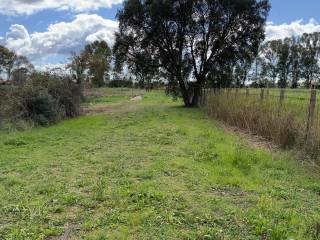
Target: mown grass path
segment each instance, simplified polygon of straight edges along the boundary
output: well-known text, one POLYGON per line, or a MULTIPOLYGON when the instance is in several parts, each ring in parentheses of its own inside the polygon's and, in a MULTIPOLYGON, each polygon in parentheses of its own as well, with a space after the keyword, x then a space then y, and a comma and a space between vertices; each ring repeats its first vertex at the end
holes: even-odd
MULTIPOLYGON (((101 111, 97 114, 66 121, 51 127, 0 135, 0 239, 290 239, 319 239, 320 229, 320 182, 316 174, 292 160, 284 154, 272 154, 260 149, 250 149, 244 141, 221 130, 198 109, 185 109, 162 94, 153 92, 146 94, 141 102, 133 103, 128 107, 128 96, 122 98, 127 107, 123 108, 118 97, 115 104, 108 100, 105 104, 110 104, 119 111, 101 111)), ((103 104, 103 97, 93 103, 103 104)))

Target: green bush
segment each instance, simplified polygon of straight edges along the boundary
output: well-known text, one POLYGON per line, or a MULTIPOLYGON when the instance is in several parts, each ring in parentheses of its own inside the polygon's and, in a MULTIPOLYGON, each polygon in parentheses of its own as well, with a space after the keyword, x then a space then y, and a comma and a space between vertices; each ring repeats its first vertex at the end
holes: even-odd
POLYGON ((40 125, 48 125, 53 122, 55 122, 58 118, 59 113, 57 100, 52 97, 52 96, 48 95, 46 96, 40 96, 36 98, 32 99, 25 99, 25 105, 26 113, 25 117, 26 119, 30 119, 34 122, 40 125))
POLYGON ((73 82, 72 80, 66 77, 61 77, 46 73, 34 73, 25 84, 17 86, 12 85, 0 88, 0 125, 8 124, 14 124, 21 120, 28 121, 35 125, 45 126, 56 122, 63 119, 75 117, 80 114, 80 104, 83 98, 81 87, 73 82))

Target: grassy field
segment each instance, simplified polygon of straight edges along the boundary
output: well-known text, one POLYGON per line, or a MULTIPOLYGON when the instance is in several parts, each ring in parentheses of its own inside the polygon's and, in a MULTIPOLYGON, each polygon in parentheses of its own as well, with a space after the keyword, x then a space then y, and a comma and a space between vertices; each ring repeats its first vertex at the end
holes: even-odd
POLYGON ((104 89, 91 93, 85 109, 86 116, 63 122, 51 127, 34 129, 22 132, 0 134, 0 239, 186 239, 320 239, 320 183, 318 173, 292 159, 285 153, 273 153, 252 147, 247 141, 222 130, 216 122, 207 118, 201 110, 183 108, 181 102, 173 102, 161 92, 145 93, 141 102, 130 101, 131 97, 142 92, 132 94, 131 90, 120 90, 104 89))
MULTIPOLYGON (((310 102, 311 93, 310 89, 294 89, 286 88, 284 92, 284 99, 281 107, 287 111, 293 112, 297 115, 303 120, 306 119, 310 102)), ((264 101, 266 101, 273 105, 274 108, 280 108, 280 102, 281 88, 271 88, 269 89, 264 89, 264 101)), ((255 101, 260 101, 261 89, 257 88, 249 88, 249 99, 255 101)), ((246 97, 247 90, 243 88, 244 89, 232 89, 231 92, 233 94, 237 92, 241 95, 240 96, 246 97)), ((317 90, 317 101, 320 102, 320 92, 317 90)), ((318 103, 316 109, 318 115, 320 107, 318 103)))

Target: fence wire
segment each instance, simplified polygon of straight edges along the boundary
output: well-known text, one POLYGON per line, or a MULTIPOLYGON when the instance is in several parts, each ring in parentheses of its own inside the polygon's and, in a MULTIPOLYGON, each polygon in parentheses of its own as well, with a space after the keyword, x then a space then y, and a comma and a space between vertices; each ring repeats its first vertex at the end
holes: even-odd
POLYGON ((320 94, 319 90, 313 89, 278 89, 274 88, 270 89, 228 88, 230 89, 202 89, 200 105, 206 109, 210 115, 237 127, 243 128, 255 134, 260 135, 285 147, 298 147, 306 149, 313 154, 320 154, 320 103, 320 94))

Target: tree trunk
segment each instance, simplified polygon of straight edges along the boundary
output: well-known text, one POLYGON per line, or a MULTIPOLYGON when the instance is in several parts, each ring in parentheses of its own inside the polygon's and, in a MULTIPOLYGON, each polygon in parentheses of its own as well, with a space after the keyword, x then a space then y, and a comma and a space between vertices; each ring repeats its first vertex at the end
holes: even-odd
POLYGON ((10 81, 11 79, 11 68, 8 68, 7 73, 7 81, 10 81))
POLYGON ((201 94, 201 90, 200 85, 199 87, 197 83, 196 85, 193 89, 193 96, 191 106, 194 107, 200 107, 200 100, 201 94))
POLYGON ((185 84, 185 83, 182 78, 183 77, 179 77, 178 80, 180 89, 184 103, 185 107, 191 107, 190 96, 189 92, 186 85, 185 84))
POLYGON ((181 89, 182 96, 184 103, 185 107, 192 107, 192 100, 191 102, 192 97, 191 97, 189 92, 187 90, 180 87, 181 89))
POLYGON ((199 83, 198 85, 198 82, 193 83, 189 83, 187 87, 182 79, 180 82, 179 80, 180 89, 184 103, 185 107, 189 107, 190 108, 194 107, 198 107, 200 106, 201 88, 199 83))

